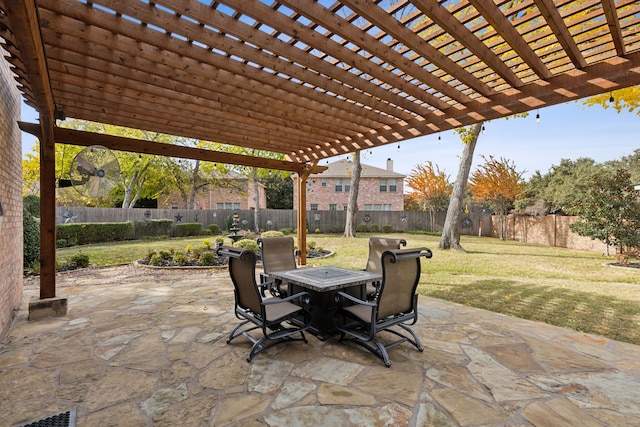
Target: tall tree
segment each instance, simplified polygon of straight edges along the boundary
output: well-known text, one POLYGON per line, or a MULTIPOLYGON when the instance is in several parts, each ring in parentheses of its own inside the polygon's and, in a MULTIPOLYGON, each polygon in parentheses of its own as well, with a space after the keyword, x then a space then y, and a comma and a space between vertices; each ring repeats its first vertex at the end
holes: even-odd
POLYGON ((408 177, 406 182, 408 187, 412 189, 416 200, 419 204, 422 210, 430 213, 430 231, 434 231, 435 225, 435 212, 445 208, 452 190, 446 174, 440 170, 438 166, 429 161, 422 165, 418 165, 413 168, 408 177))
POLYGON ((581 219, 571 225, 571 230, 581 235, 602 241, 608 246, 612 245, 616 247, 619 253, 623 253, 625 248, 637 247, 640 242, 640 204, 638 200, 638 196, 630 179, 630 172, 621 168, 611 173, 604 171, 596 173, 592 179, 592 184, 589 189, 578 204, 576 211, 581 219))
POLYGON ((465 252, 460 243, 460 219, 465 191, 470 171, 477 140, 483 126, 483 122, 479 122, 470 128, 462 128, 457 130, 464 144, 463 152, 460 158, 459 170, 452 191, 445 221, 438 249, 453 249, 465 252))
POLYGON ((346 221, 344 233, 344 237, 355 237, 356 215, 358 211, 357 198, 358 200, 359 185, 362 168, 360 157, 360 151, 352 152, 352 167, 350 172, 351 176, 350 188, 347 208, 346 217, 346 221))
POLYGON ((270 170, 267 175, 261 178, 260 181, 266 187, 267 209, 293 209, 293 181, 291 172, 270 170))
POLYGON ((484 161, 472 175, 469 182, 469 187, 475 201, 486 202, 499 217, 499 238, 504 240, 505 232, 505 221, 507 213, 513 206, 516 199, 521 193, 524 187, 524 182, 522 178, 523 173, 516 170, 515 164, 507 159, 503 158, 499 160, 492 156, 488 158, 483 156, 484 161))

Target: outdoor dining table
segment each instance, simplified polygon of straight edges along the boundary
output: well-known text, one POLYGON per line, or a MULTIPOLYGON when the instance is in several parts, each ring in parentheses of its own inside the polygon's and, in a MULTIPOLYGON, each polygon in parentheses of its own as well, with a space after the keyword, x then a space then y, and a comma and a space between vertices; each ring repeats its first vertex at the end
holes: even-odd
POLYGON ((379 281, 383 278, 380 274, 334 266, 323 266, 271 272, 269 277, 287 286, 289 295, 302 291, 308 291, 310 302, 311 325, 309 331, 321 340, 325 340, 337 332, 334 325, 333 316, 337 308, 335 296, 338 291, 342 291, 361 299, 366 297, 366 284, 379 281))

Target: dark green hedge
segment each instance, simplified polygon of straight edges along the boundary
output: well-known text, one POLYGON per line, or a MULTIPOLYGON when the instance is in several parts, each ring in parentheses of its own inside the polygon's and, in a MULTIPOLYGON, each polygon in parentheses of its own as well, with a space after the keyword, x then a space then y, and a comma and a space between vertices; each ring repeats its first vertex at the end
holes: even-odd
POLYGON ((33 217, 25 207, 23 211, 23 265, 26 269, 31 267, 40 260, 40 229, 38 221, 33 217))
POLYGON ((133 223, 134 233, 134 238, 139 239, 146 236, 169 236, 171 232, 173 221, 168 219, 158 219, 160 220, 137 221, 133 223))
POLYGON ((203 234, 203 229, 202 224, 198 223, 180 223, 175 225, 175 237, 199 236, 203 234))
POLYGON ((71 245, 82 245, 86 244, 130 240, 134 239, 134 227, 132 222, 116 223, 79 223, 57 224, 57 240, 64 239, 71 245))

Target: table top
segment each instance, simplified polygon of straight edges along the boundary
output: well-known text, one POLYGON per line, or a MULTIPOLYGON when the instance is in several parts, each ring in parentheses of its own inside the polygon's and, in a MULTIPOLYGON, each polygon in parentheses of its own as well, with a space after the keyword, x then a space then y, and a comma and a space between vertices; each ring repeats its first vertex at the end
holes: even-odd
POLYGON ((270 276, 305 288, 321 292, 343 289, 347 287, 361 285, 372 282, 381 280, 382 276, 378 274, 361 270, 356 270, 334 266, 318 267, 302 268, 290 270, 271 272, 270 276))

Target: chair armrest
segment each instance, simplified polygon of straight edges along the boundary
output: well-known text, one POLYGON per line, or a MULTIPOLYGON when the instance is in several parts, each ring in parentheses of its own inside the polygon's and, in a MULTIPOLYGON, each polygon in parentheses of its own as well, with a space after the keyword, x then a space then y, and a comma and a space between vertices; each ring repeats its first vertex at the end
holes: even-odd
POLYGON ((377 304, 362 300, 344 292, 340 291, 336 293, 336 301, 340 307, 341 305, 342 307, 343 300, 348 300, 354 303, 359 304, 360 304, 372 307, 377 305, 377 304))
POLYGON ((276 304, 289 301, 300 298, 306 297, 310 294, 306 291, 302 291, 293 295, 288 296, 284 298, 275 298, 266 300, 262 302, 262 304, 267 305, 276 304))

